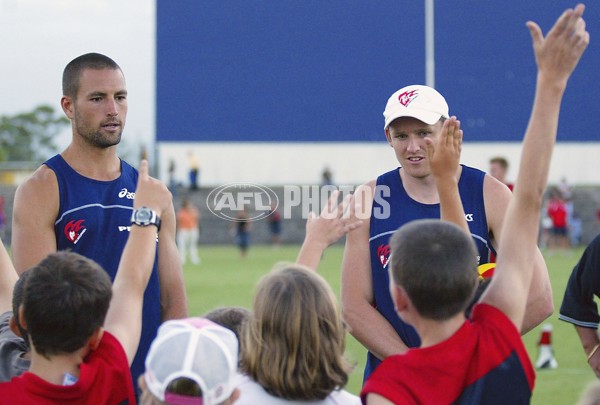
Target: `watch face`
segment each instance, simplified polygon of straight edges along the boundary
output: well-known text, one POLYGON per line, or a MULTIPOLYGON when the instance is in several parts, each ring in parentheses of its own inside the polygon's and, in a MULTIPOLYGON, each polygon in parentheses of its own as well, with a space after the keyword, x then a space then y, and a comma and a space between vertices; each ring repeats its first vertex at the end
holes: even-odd
POLYGON ((138 221, 144 223, 148 222, 149 221, 151 217, 151 213, 150 211, 145 209, 140 209, 142 210, 138 210, 136 214, 136 221, 138 221))
POLYGON ((135 209, 132 214, 131 223, 140 226, 144 226, 155 225, 160 231, 160 225, 161 221, 154 211, 147 207, 142 207, 135 209))

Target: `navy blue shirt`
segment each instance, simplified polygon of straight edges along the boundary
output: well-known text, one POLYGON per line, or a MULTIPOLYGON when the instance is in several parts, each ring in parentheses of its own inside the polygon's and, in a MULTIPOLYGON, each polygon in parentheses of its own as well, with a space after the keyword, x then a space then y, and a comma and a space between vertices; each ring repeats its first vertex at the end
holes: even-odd
MULTIPOLYGON (((54 225, 57 244, 57 250, 70 250, 98 262, 114 281, 122 253, 129 235, 134 198, 138 175, 137 171, 125 162, 121 160, 121 175, 117 179, 110 181, 99 181, 82 176, 69 166, 59 154, 43 163, 55 172, 58 182, 60 203, 58 216, 54 225)), ((131 367, 134 384, 137 384, 137 377, 144 372, 144 360, 161 321, 160 292, 156 257, 151 277, 145 292, 142 319, 142 329, 139 347, 131 367)))
MULTIPOLYGON (((423 219, 440 218, 440 204, 424 204, 416 201, 409 196, 403 186, 398 168, 383 174, 377 178, 376 187, 370 221, 370 231, 369 240, 373 287, 374 306, 394 328, 407 347, 420 347, 420 339, 414 328, 401 320, 396 313, 389 289, 388 265, 390 256, 389 238, 399 227, 413 220, 423 219)), ((462 165, 462 171, 458 186, 467 222, 478 251, 477 264, 488 263, 495 254, 490 241, 489 230, 485 210, 483 194, 483 185, 485 173, 476 169, 462 165)), ((381 362, 376 356, 369 352, 365 372, 365 380, 381 362)))

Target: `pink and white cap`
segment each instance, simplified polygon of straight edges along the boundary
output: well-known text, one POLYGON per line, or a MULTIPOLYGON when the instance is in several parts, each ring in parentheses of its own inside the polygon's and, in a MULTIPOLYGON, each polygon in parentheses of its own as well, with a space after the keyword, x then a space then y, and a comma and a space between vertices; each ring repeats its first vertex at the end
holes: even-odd
POLYGON ((145 361, 145 370, 144 378, 150 392, 160 400, 172 405, 216 405, 230 397, 235 387, 234 378, 237 372, 238 358, 238 340, 233 332, 204 318, 189 318, 185 319, 167 321, 159 327, 158 334, 152 343, 145 361), (193 397, 165 392, 169 384, 177 378, 187 378, 197 383, 202 391, 203 397, 193 397))
POLYGON ((384 129, 388 128, 391 122, 400 117, 411 117, 419 120, 429 125, 433 125, 438 122, 441 117, 449 118, 449 110, 447 102, 441 94, 431 87, 420 85, 412 85, 403 88, 397 91, 389 98, 383 115, 385 120, 384 129))

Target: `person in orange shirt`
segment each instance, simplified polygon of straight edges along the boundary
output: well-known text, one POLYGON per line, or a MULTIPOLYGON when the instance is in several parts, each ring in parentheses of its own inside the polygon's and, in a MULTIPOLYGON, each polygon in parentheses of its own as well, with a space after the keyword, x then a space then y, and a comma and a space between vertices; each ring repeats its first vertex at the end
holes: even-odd
POLYGON ((193 264, 200 264, 200 259, 197 252, 197 248, 199 233, 200 214, 198 210, 189 199, 184 199, 181 207, 177 214, 177 242, 183 264, 186 263, 188 252, 190 260, 193 264))

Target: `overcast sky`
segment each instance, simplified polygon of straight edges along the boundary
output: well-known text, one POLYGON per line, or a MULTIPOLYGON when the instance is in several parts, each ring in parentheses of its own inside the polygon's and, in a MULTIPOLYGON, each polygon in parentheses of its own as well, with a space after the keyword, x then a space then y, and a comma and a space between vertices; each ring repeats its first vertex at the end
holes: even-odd
MULTIPOLYGON (((0 54, 2 58, 0 65, 0 116, 30 110, 40 104, 49 104, 62 114, 60 107, 62 70, 71 59, 88 52, 98 52, 108 55, 120 65, 125 74, 129 95, 129 109, 124 135, 127 146, 137 148, 141 145, 149 146, 154 137, 155 51, 155 0, 0 0, 0 54)), ((67 144, 70 137, 70 132, 59 139, 61 149, 67 144)))

